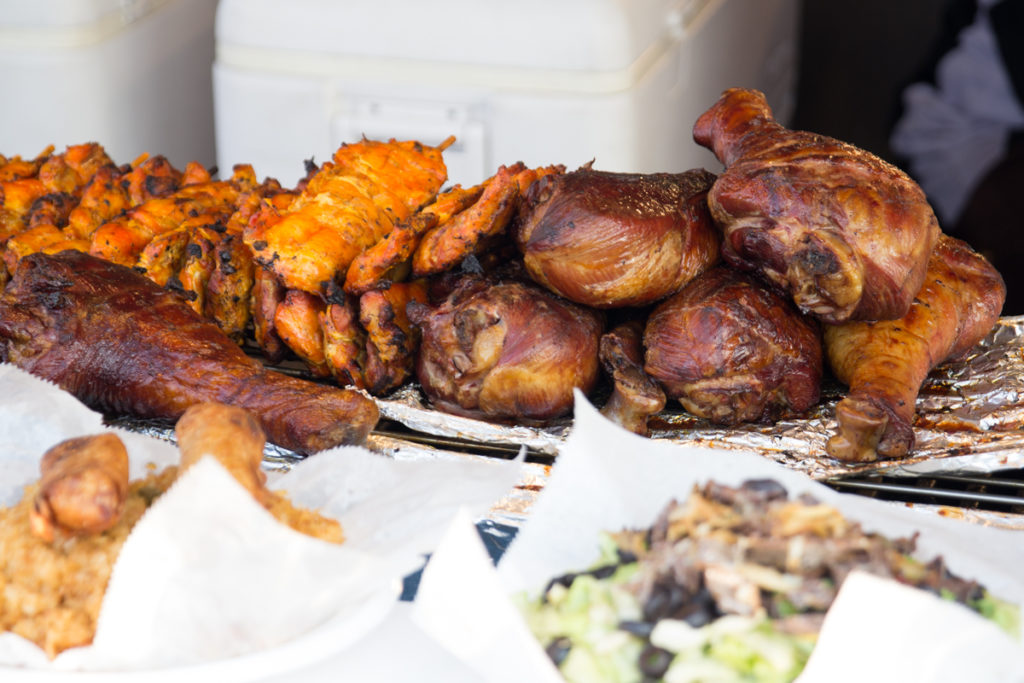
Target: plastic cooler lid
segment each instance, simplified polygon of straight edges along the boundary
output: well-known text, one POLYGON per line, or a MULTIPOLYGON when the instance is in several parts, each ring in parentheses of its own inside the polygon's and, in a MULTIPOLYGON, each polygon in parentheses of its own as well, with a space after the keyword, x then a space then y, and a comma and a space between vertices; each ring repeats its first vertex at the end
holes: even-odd
POLYGON ((0 0, 0 47, 73 47, 100 41, 112 35, 137 19, 148 14, 168 0, 0 0))
POLYGON ((534 80, 539 69, 580 76, 595 72, 611 75, 603 85, 628 87, 628 80, 635 80, 680 37, 687 15, 716 4, 717 0, 522 0, 513 3, 490 0, 440 0, 433 2, 402 0, 220 0, 216 27, 218 62, 268 71, 337 71, 358 62, 363 66, 424 68, 427 64, 442 68, 458 66, 490 69, 489 76, 501 79, 502 71, 531 71, 534 80))

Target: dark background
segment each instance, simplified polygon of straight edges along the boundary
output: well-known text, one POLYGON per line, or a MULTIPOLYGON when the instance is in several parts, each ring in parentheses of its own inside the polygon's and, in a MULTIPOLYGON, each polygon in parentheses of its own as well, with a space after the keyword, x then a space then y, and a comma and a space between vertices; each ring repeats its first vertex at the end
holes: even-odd
MULTIPOLYGON (((887 139, 900 113, 901 91, 912 82, 931 79, 939 57, 955 45, 959 31, 973 20, 975 9, 973 0, 804 0, 801 12, 799 83, 792 127, 828 135, 865 149, 910 172, 905 163, 892 152, 887 139)), ((1024 188, 1024 129, 1011 135, 1004 158, 980 179, 963 213, 954 224, 940 224, 944 231, 969 243, 999 270, 1007 284, 1007 296, 1002 315, 1024 315, 1024 216, 1013 201, 1024 188)), ((1007 68, 1018 92, 1024 94, 1024 51, 1016 40, 1024 41, 1024 0, 1004 0, 999 20, 993 19, 994 30, 1007 36, 1012 53, 1007 68)))
POLYGON ((793 127, 820 133, 852 143, 895 163, 887 139, 898 113, 900 91, 924 72, 940 48, 944 16, 951 11, 949 1, 940 0, 804 0, 800 32, 801 48, 797 105, 794 115, 793 127))

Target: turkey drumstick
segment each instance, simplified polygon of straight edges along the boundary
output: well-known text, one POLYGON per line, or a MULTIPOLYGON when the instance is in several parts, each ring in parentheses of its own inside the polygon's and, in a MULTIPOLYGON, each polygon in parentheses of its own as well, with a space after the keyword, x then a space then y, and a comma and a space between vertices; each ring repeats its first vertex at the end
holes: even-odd
POLYGON ((914 445, 912 423, 918 391, 930 370, 944 361, 961 355, 983 339, 997 321, 1005 298, 1006 290, 1001 276, 987 261, 962 241, 942 234, 931 257, 925 283, 906 316, 899 320, 872 322, 852 322, 825 328, 824 337, 827 356, 837 378, 851 387, 849 393, 836 407, 837 432, 829 441, 826 448, 830 455, 846 461, 875 461, 879 456, 893 458, 905 456, 914 445))
POLYGON ((730 89, 696 122, 693 131, 695 141, 713 151, 726 167, 707 195, 711 214, 723 230, 722 258, 737 268, 758 271, 777 286, 789 292, 804 312, 830 323, 857 320, 895 319, 904 315, 923 282, 929 255, 939 235, 938 223, 920 188, 903 172, 866 151, 825 136, 787 129, 774 120, 762 93, 752 90, 730 89))
POLYGON ((178 418, 192 404, 214 401, 247 408, 258 418, 271 442, 301 453, 310 453, 338 445, 362 442, 379 419, 376 404, 358 392, 321 385, 273 372, 246 354, 213 323, 200 318, 177 294, 162 288, 131 269, 79 252, 65 251, 55 255, 35 254, 23 258, 0 299, 0 358, 61 386, 86 404, 106 412, 153 418, 178 418))

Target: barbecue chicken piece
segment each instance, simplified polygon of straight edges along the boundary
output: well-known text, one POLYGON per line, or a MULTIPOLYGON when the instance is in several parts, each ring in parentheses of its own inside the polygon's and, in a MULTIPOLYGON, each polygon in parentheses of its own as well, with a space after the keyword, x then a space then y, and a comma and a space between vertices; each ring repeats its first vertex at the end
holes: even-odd
POLYGON ((425 393, 436 407, 447 412, 487 419, 546 420, 567 413, 573 405, 573 388, 590 391, 598 376, 598 345, 603 322, 601 313, 565 302, 533 285, 516 282, 491 283, 482 278, 468 276, 461 280, 447 298, 435 307, 412 303, 407 308, 410 320, 421 330, 422 338, 416 372, 425 393))
POLYGON ((358 301, 353 297, 333 297, 319 315, 319 327, 323 342, 323 353, 326 363, 327 371, 343 386, 353 386, 359 388, 367 388, 364 374, 366 334, 359 322, 358 301))
POLYGON ((788 411, 804 412, 819 400, 823 359, 820 331, 815 321, 802 315, 789 301, 746 274, 722 265, 704 273, 675 295, 660 304, 649 317, 644 335, 646 373, 661 383, 669 397, 677 398, 687 411, 716 423, 729 425, 778 417, 788 411))
POLYGON ((0 182, 6 182, 26 178, 35 177, 38 173, 41 166, 52 153, 54 148, 53 144, 45 148, 34 160, 26 160, 18 156, 8 159, 0 155, 0 182))
POLYGON ((123 442, 113 432, 64 440, 51 448, 43 456, 40 467, 41 478, 30 515, 30 522, 32 533, 49 543, 58 536, 99 533, 113 526, 120 517, 128 491, 129 481, 129 458, 123 442))
POLYGON ((251 316, 249 305, 250 296, 255 279, 255 266, 248 249, 245 245, 240 234, 225 234, 214 247, 214 266, 206 285, 206 291, 204 315, 215 322, 225 333, 237 343, 241 344, 251 316))
POLYGON ((600 338, 599 357, 605 371, 613 381, 613 391, 601 412, 606 418, 628 430, 644 436, 648 435, 648 417, 662 410, 666 403, 665 392, 644 372, 643 325, 638 319, 618 325, 600 338))
POLYGON ((372 246, 389 233, 397 223, 407 220, 415 210, 433 200, 448 174, 441 153, 454 139, 449 139, 437 147, 428 147, 414 141, 386 143, 368 140, 343 146, 336 151, 332 163, 325 163, 309 181, 300 196, 284 211, 264 211, 250 223, 245 232, 245 240, 253 252, 258 263, 274 272, 287 289, 297 289, 314 294, 322 293, 331 282, 342 282, 350 265, 359 253, 372 246))
POLYGON ((410 263, 413 255, 424 233, 437 225, 438 219, 434 214, 421 212, 396 225, 389 234, 373 246, 359 254, 348 267, 344 288, 345 293, 357 296, 373 290, 385 288, 392 282, 406 277, 411 270, 410 263))
POLYGON ((307 366, 314 376, 325 377, 330 375, 325 356, 324 334, 320 322, 320 317, 328 307, 320 297, 300 290, 288 290, 283 299, 276 308, 274 315, 274 329, 284 344, 294 352, 307 366))
POLYGON ((120 170, 114 167, 101 167, 93 176, 89 183, 84 187, 79 202, 69 213, 67 231, 76 239, 88 239, 98 227, 120 215, 132 205, 128 189, 121 183, 122 177, 120 170))
POLYGON ((702 169, 678 174, 631 174, 596 171, 586 166, 571 173, 547 175, 528 188, 512 232, 532 279, 556 293, 578 303, 601 308, 648 305, 676 291, 718 259, 719 237, 706 208, 705 196, 715 177, 702 169))
POLYGON ((253 327, 253 339, 270 363, 277 363, 284 359, 287 348, 275 329, 275 317, 277 308, 284 299, 286 292, 271 272, 261 267, 254 267, 254 283, 250 293, 249 305, 253 327))
POLYGON ((191 405, 175 423, 175 435, 180 451, 180 471, 183 472, 198 462, 204 455, 212 455, 257 501, 266 504, 272 493, 265 487, 266 475, 261 468, 265 443, 265 435, 259 423, 251 413, 243 408, 212 402, 191 405))
POLYGON ((37 176, 50 192, 66 193, 77 197, 98 171, 104 168, 117 168, 102 146, 95 142, 68 146, 64 153, 52 155, 41 164, 37 176))
POLYGON ((516 180, 517 168, 501 166, 496 174, 487 181, 486 186, 480 197, 472 206, 457 214, 450 220, 426 232, 415 251, 412 262, 412 274, 418 278, 454 268, 468 255, 475 253, 481 242, 504 231, 518 206, 519 185, 516 180))
POLYGON ((961 356, 983 339, 997 321, 1005 299, 1006 290, 1001 276, 984 258, 960 240, 942 234, 931 256, 925 282, 907 314, 897 321, 853 322, 824 328, 824 340, 828 359, 836 377, 850 387, 849 395, 836 406, 837 432, 827 443, 827 452, 840 460, 862 462, 906 456, 914 446, 913 421, 917 394, 928 373, 942 362, 961 356))
POLYGON ((249 357, 214 324, 201 318, 174 293, 162 288, 131 269, 78 252, 68 251, 55 255, 34 254, 23 258, 0 300, 0 358, 59 385, 90 406, 109 413, 176 419, 192 404, 213 401, 240 406, 254 412, 272 442, 300 453, 310 453, 341 444, 361 443, 379 419, 375 403, 356 392, 311 383, 267 370, 257 361, 249 357))
POLYGON ((165 233, 188 225, 191 232, 202 226, 223 226, 235 211, 244 189, 235 177, 229 180, 204 182, 180 187, 171 194, 150 199, 129 209, 125 213, 98 227, 91 235, 92 246, 89 253, 112 262, 130 266, 135 265, 143 250, 154 238, 165 233))
POLYGON ((161 155, 151 156, 145 153, 132 163, 131 168, 125 176, 123 184, 128 194, 130 206, 137 206, 156 198, 169 196, 181 187, 182 173, 174 167, 167 158, 161 155))
POLYGON ((399 386, 412 375, 420 338, 417 330, 412 325, 406 312, 409 302, 427 303, 427 285, 423 279, 408 282, 394 283, 387 289, 370 291, 362 295, 359 300, 359 321, 366 333, 364 374, 367 388, 373 395, 383 395, 399 386))
POLYGON ((939 226, 922 190, 903 172, 866 151, 825 136, 787 129, 775 121, 762 93, 752 90, 730 89, 696 122, 693 131, 695 141, 713 151, 726 167, 707 197, 711 212, 725 234, 721 252, 725 261, 742 269, 756 271, 782 289, 789 291, 800 309, 830 323, 857 320, 895 319, 903 316, 923 283, 929 255, 939 235, 939 226))

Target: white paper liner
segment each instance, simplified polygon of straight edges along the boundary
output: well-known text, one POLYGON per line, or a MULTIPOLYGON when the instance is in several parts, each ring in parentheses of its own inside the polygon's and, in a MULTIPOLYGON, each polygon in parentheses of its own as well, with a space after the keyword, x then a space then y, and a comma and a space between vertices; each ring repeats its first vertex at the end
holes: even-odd
MULTIPOLYGON (((1019 532, 977 526, 955 520, 927 516, 859 496, 839 493, 805 476, 755 454, 682 446, 643 439, 604 420, 581 394, 577 393, 574 426, 553 467, 551 476, 497 570, 474 559, 479 541, 466 532, 451 531, 432 557, 421 582, 413 612, 414 620, 443 646, 473 641, 473 651, 460 651, 463 661, 475 668, 485 680, 550 680, 550 666, 537 663, 545 656, 537 640, 503 638, 500 630, 480 626, 493 620, 495 602, 523 591, 536 596, 553 576, 590 566, 597 558, 600 531, 648 527, 671 498, 686 499, 694 486, 712 480, 732 486, 751 478, 773 478, 786 486, 792 498, 804 492, 840 509, 848 518, 859 521, 866 531, 876 531, 894 537, 918 533, 918 556, 928 558, 943 554, 951 571, 982 582, 997 597, 1024 604, 1024 580, 1019 572, 1024 563, 1024 539, 1019 532), (485 653, 499 649, 502 640, 521 649, 518 656, 507 656, 508 666, 499 672, 487 667, 485 653), (495 579, 485 580, 471 574, 496 571, 495 579)), ((906 633, 901 642, 908 653, 948 648, 949 656, 972 656, 955 634, 977 628, 982 618, 964 608, 943 615, 943 630, 906 633)), ((858 654, 840 643, 833 646, 844 656, 830 656, 833 623, 821 634, 825 654, 815 658, 815 675, 841 675, 850 657, 858 654)), ((997 630, 989 629, 992 645, 986 652, 994 658, 991 666, 1012 668, 1024 655, 1024 648, 997 630)), ((915 614, 921 601, 933 606, 939 599, 914 590, 910 601, 903 600, 904 592, 893 595, 890 610, 915 614)), ((847 627, 869 633, 880 617, 857 614, 847 627)), ((855 603, 862 599, 863 583, 853 583, 843 600, 855 603)), ((521 618, 519 625, 505 624, 507 631, 526 628, 521 618)), ((889 647, 884 641, 876 641, 870 652, 889 647)), ((893 648, 891 656, 902 659, 902 651, 893 648)))
MULTIPOLYGON (((341 547, 301 535, 277 523, 213 459, 204 459, 183 475, 143 516, 125 543, 108 586, 93 646, 65 651, 51 663, 36 646, 11 633, 0 634, 0 680, 60 680, 62 670, 74 682, 90 678, 83 670, 98 672, 98 680, 108 680, 121 670, 126 680, 181 680, 191 675, 213 676, 217 680, 252 680, 299 667, 341 650, 384 618, 397 599, 403 577, 421 566, 460 507, 479 517, 515 484, 521 464, 516 461, 419 463, 396 462, 360 448, 342 447, 310 456, 286 473, 270 473, 270 487, 285 490, 294 503, 317 509, 340 520, 347 539, 341 547)), ((147 462, 163 466, 179 462, 175 446, 140 434, 103 428, 100 417, 58 388, 10 366, 0 365, 0 449, 1 506, 16 503, 25 485, 38 479, 38 463, 46 449, 63 439, 114 430, 128 447, 133 480, 147 473, 147 462)))

